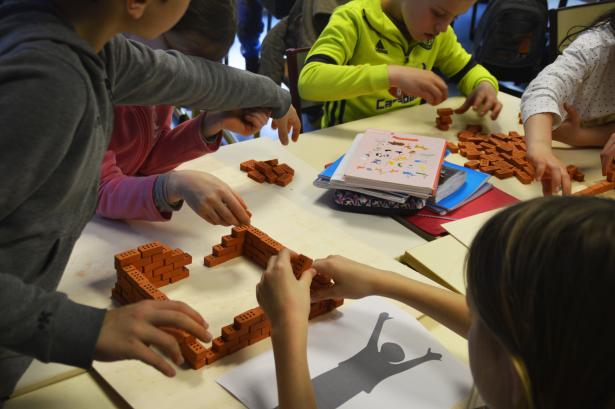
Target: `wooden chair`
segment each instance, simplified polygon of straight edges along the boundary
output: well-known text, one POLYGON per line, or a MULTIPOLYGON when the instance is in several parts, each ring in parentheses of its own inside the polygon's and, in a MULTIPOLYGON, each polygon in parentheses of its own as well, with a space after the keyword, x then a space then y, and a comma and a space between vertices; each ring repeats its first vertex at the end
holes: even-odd
POLYGON ((302 130, 307 131, 321 128, 319 119, 322 115, 322 102, 309 101, 301 98, 298 91, 298 83, 299 75, 305 63, 306 58, 311 48, 289 48, 285 53, 287 61, 288 77, 288 85, 291 96, 292 103, 296 110, 298 115, 302 122, 302 130))

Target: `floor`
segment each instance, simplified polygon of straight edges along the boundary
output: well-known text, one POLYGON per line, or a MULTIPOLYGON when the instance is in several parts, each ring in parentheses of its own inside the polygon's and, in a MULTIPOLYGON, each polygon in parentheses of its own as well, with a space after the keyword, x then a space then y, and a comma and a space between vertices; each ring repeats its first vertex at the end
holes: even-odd
MULTIPOLYGON (((463 45, 465 49, 471 52, 472 48, 472 42, 469 37, 472 9, 471 7, 469 11, 459 16, 454 23, 454 28, 458 38, 459 42, 463 45)), ((245 68, 245 61, 241 55, 239 42, 237 38, 229 52, 229 65, 239 68, 245 68)), ((271 128, 269 124, 262 129, 261 134, 262 137, 277 138, 277 132, 271 128)), ((486 7, 486 3, 480 0, 477 5, 478 9, 476 22, 478 23, 486 7)), ((454 96, 459 95, 459 92, 454 84, 449 84, 449 95, 454 96)), ((557 8, 559 0, 548 0, 549 8, 557 8)), ((585 3, 588 1, 574 0, 569 0, 568 3, 569 6, 585 3)), ((267 22, 266 11, 263 16, 263 20, 266 28, 267 22)), ((277 20, 273 17, 272 22, 272 26, 276 24, 277 20)), ((236 139, 240 140, 249 139, 236 136, 236 139)), ((265 31, 261 36, 261 42, 265 35, 265 31)), ((514 86, 513 83, 508 85, 514 86)))

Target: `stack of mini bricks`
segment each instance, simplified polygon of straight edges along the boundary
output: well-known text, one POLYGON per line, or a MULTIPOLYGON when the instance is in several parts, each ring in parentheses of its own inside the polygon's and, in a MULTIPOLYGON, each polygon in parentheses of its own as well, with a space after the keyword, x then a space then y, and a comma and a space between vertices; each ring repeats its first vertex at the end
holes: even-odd
MULTIPOLYGON (((167 296, 157 288, 176 282, 189 276, 189 271, 185 266, 192 263, 192 257, 188 254, 179 249, 173 249, 159 242, 153 242, 115 255, 115 265, 117 273, 117 280, 115 286, 112 290, 112 298, 121 304, 127 304, 149 299, 156 300, 168 300, 167 296)), ((204 355, 205 349, 193 336, 183 330, 167 327, 160 328, 175 337, 180 345, 184 357, 194 369, 199 364, 198 357, 204 355)))
POLYGON ((272 160, 262 161, 250 160, 240 163, 240 169, 248 174, 248 177, 260 183, 267 182, 272 184, 274 183, 283 187, 287 185, 292 181, 294 174, 294 170, 286 164, 278 164, 278 159, 270 159, 272 160))
MULTIPOLYGON (((483 172, 491 174, 501 179, 505 179, 515 176, 522 184, 530 184, 534 178, 535 172, 534 166, 526 160, 526 146, 523 136, 514 131, 508 133, 484 134, 481 125, 468 125, 464 131, 458 132, 457 136, 459 141, 458 146, 450 142, 446 146, 454 153, 458 153, 470 160, 463 165, 472 169, 478 169, 483 172)), ((583 181, 585 176, 576 167, 572 166, 568 168, 573 171, 571 176, 574 180, 583 181)))
POLYGON ((148 284, 148 288, 158 288, 168 284, 176 282, 189 276, 189 271, 185 266, 192 263, 192 257, 180 249, 173 250, 168 246, 156 241, 115 255, 115 266, 117 273, 117 280, 116 285, 112 292, 112 297, 123 304, 139 301, 143 299, 157 299, 151 294, 147 293, 146 288, 142 287, 142 283, 148 284))
MULTIPOLYGON (((210 268, 236 257, 245 256, 260 266, 266 268, 269 258, 278 253, 285 247, 260 230, 252 226, 239 226, 232 229, 231 235, 223 236, 220 244, 213 246, 211 255, 205 257, 204 264, 210 268)), ((257 307, 235 317, 233 324, 223 327, 221 336, 212 341, 212 348, 205 352, 205 364, 209 364, 222 357, 268 337, 271 329, 270 324, 261 308, 257 307)), ((311 304, 310 319, 333 310, 343 304, 343 298, 334 300, 326 300, 311 304)), ((301 274, 312 266, 312 259, 301 254, 291 253, 291 263, 294 275, 299 278, 301 274)), ((312 281, 312 290, 334 286, 332 279, 323 274, 317 274, 312 281)))
POLYGON ((444 131, 448 131, 452 122, 452 116, 454 112, 452 108, 441 108, 437 110, 436 127, 440 130, 444 131))
POLYGON ((576 196, 592 196, 604 193, 610 190, 615 189, 615 170, 610 170, 607 174, 606 180, 601 181, 592 185, 587 188, 577 192, 572 195, 576 196))

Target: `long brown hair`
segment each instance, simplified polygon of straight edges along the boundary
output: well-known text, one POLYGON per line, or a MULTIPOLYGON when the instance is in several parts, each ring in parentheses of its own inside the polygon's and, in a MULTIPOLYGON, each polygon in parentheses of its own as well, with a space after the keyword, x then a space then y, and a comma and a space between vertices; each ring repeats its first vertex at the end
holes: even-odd
POLYGON ((529 406, 538 409, 589 408, 615 408, 615 201, 588 197, 552 197, 532 200, 507 208, 488 221, 474 239, 467 260, 468 293, 475 312, 516 361, 520 360, 529 380, 529 406))

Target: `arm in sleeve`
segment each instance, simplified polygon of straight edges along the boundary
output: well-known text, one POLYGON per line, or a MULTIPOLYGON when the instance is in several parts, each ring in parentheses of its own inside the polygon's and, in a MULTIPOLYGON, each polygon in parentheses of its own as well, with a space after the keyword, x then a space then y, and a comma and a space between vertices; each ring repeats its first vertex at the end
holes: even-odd
POLYGON ((522 96, 521 107, 523 122, 533 115, 541 113, 553 113, 553 128, 557 128, 566 117, 566 112, 563 105, 571 102, 578 88, 582 86, 584 79, 588 77, 601 61, 600 54, 601 50, 596 41, 592 41, 595 33, 589 32, 577 38, 552 64, 543 69, 539 74, 529 85, 522 96))
POLYGON ((479 83, 487 81, 497 90, 499 89, 497 79, 484 67, 476 62, 472 56, 467 52, 458 41, 453 29, 449 26, 446 32, 440 35, 442 43, 435 62, 435 66, 443 72, 448 78, 457 83, 460 90, 466 96, 472 93, 479 83))
POLYGON ((154 185, 158 175, 140 176, 126 176, 117 165, 115 153, 110 150, 105 153, 100 174, 101 179, 98 191, 98 201, 96 213, 101 216, 112 219, 137 219, 153 221, 163 221, 171 219, 171 214, 166 212, 161 213, 156 205, 153 194, 154 185))
MULTIPOLYGON (((22 206, 34 206, 29 200, 48 180, 50 174, 62 164, 68 154, 86 106, 86 81, 70 66, 50 52, 30 49, 25 49, 3 57, 0 64, 0 127, 2 134, 0 141, 0 173, 3 179, 0 185, 0 221, 3 231, 28 228, 7 226, 13 213, 22 206)), ((38 234, 16 243, 5 236, 1 241, 7 246, 0 246, 0 258, 21 259, 23 270, 9 271, 0 267, 0 345, 16 352, 35 357, 43 362, 53 361, 83 367, 90 366, 105 311, 75 303, 58 291, 47 291, 23 280, 24 271, 40 271, 44 267, 51 276, 59 276, 65 267, 66 258, 47 266, 38 265, 41 257, 29 257, 28 254, 52 254, 59 242, 49 248, 54 239, 38 234)), ((72 246, 72 240, 64 251, 67 258, 72 246)))
POLYGON ((269 78, 200 58, 187 56, 175 51, 153 50, 142 44, 130 41, 118 34, 103 50, 101 56, 106 62, 107 70, 112 86, 114 103, 132 105, 159 105, 163 104, 196 108, 207 111, 224 110, 255 107, 266 107, 272 109, 272 117, 279 118, 286 114, 290 106, 290 94, 277 85, 269 78))
POLYGON ((201 125, 206 113, 193 119, 186 121, 171 130, 168 123, 161 126, 161 130, 155 144, 150 153, 138 172, 141 175, 151 175, 165 173, 177 167, 182 163, 216 151, 219 147, 221 142, 221 138, 215 138, 214 143, 206 143, 201 132, 201 125))
POLYGON ((306 64, 300 74, 298 88, 302 99, 318 101, 330 101, 356 97, 387 89, 389 85, 388 73, 386 64, 374 65, 365 64, 359 65, 346 65, 352 56, 357 42, 357 34, 354 19, 359 18, 350 11, 343 9, 333 13, 328 24, 315 43, 307 57, 306 64))

